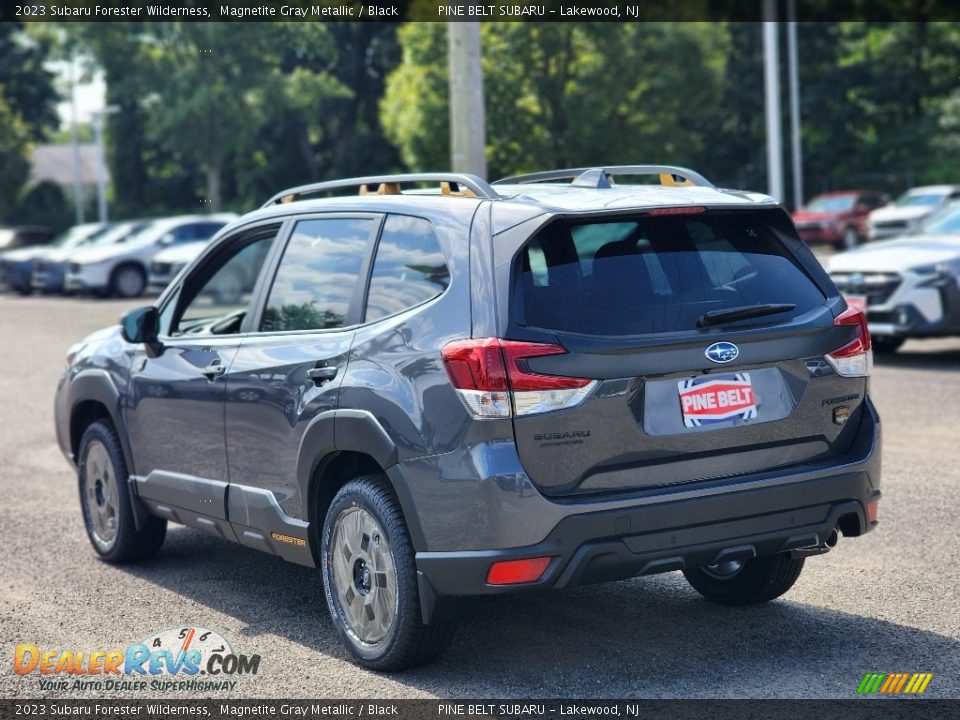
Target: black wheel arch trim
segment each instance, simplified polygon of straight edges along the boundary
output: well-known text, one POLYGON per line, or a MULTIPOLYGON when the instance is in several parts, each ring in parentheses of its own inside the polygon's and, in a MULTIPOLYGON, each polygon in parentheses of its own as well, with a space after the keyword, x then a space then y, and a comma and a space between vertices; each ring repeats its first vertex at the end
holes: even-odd
MULTIPOLYGON (((73 429, 74 416, 80 405, 87 402, 96 402, 105 408, 118 436, 129 476, 135 475, 135 463, 122 411, 120 393, 111 376, 106 371, 98 369, 84 370, 71 380, 67 392, 67 402, 69 409, 66 420, 64 442, 75 465, 79 462, 78 456, 79 444, 74 448, 73 429)), ((139 500, 136 491, 136 483, 127 482, 126 487, 130 497, 135 527, 139 532, 144 526, 148 513, 139 500)))
POLYGON ((396 444, 377 418, 370 412, 352 409, 337 409, 318 414, 310 423, 303 436, 299 448, 297 471, 297 480, 304 506, 300 509, 302 518, 309 518, 310 512, 309 503, 311 481, 324 460, 334 453, 347 451, 361 453, 372 457, 384 471, 400 503, 415 552, 426 548, 425 537, 406 481, 398 466, 399 452, 396 444))

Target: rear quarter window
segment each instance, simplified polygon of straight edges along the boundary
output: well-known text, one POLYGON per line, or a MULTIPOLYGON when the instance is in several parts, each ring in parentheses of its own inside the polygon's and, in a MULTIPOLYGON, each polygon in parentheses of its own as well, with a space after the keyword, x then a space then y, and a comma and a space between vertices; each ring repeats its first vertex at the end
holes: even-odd
POLYGON ((552 223, 531 239, 517 256, 520 289, 511 296, 519 306, 511 309, 515 321, 522 325, 556 331, 596 335, 640 335, 696 330, 699 317, 708 311, 768 303, 796 304, 794 311, 741 322, 737 326, 780 322, 823 305, 825 296, 778 239, 762 213, 705 213, 677 216, 640 216, 626 220, 552 223))
POLYGON ((440 295, 450 283, 450 274, 432 225, 429 221, 421 218, 392 214, 387 216, 378 245, 370 279, 365 318, 367 322, 375 321, 417 306, 440 295))

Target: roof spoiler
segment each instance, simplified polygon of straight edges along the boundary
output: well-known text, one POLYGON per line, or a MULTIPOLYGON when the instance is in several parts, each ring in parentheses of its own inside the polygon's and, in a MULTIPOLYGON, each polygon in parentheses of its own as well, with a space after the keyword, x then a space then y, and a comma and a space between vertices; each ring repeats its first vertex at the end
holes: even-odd
POLYGON ((574 187, 594 188, 599 189, 613 187, 614 176, 658 175, 662 186, 696 186, 714 188, 713 184, 697 172, 684 167, 665 165, 625 165, 600 167, 553 170, 507 177, 496 181, 492 185, 507 184, 527 184, 571 180, 570 185, 574 187))

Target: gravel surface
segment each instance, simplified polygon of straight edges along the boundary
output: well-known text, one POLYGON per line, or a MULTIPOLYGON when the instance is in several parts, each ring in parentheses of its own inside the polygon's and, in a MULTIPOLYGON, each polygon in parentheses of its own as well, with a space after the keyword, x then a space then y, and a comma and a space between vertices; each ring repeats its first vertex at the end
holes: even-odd
MULTIPOLYGON (((531 597, 492 601, 463 625, 445 659, 429 668, 388 676, 362 671, 348 661, 328 620, 318 572, 174 525, 158 558, 138 566, 112 567, 96 559, 82 528, 73 470, 60 454, 53 437, 52 396, 68 346, 138 303, 0 296, 0 398, 2 502, 0 506, 0 697, 40 696, 37 673, 23 678, 12 673, 15 644, 28 641, 49 650, 124 648, 154 631, 185 623, 221 630, 239 652, 263 656, 258 676, 239 678, 235 690, 219 697, 628 697, 852 697, 865 672, 934 672, 927 696, 960 698, 960 559, 957 515, 960 497, 960 340, 909 342, 895 358, 878 358, 871 387, 884 426, 884 477, 879 529, 861 539, 842 539, 833 553, 812 559, 786 599, 753 609, 727 609, 707 604, 675 573, 531 597)), ((98 693, 66 692, 63 697, 96 697, 98 693)))

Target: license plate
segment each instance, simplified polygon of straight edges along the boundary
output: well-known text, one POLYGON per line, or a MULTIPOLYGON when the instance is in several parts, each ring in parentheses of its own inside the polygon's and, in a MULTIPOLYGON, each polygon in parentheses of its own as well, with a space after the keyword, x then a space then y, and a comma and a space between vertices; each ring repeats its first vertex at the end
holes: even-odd
POLYGON ((758 401, 748 372, 735 374, 708 375, 679 381, 678 386, 680 406, 685 427, 691 428, 721 423, 734 423, 739 420, 745 421, 757 418, 758 401))
POLYGON ((848 307, 860 312, 866 312, 868 303, 866 296, 860 295, 843 295, 848 307))

